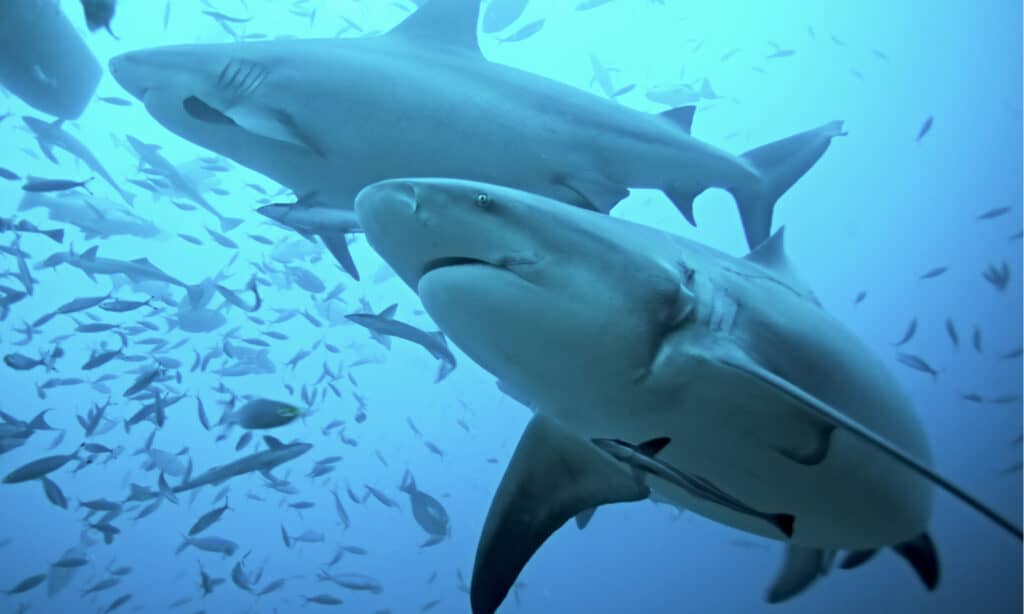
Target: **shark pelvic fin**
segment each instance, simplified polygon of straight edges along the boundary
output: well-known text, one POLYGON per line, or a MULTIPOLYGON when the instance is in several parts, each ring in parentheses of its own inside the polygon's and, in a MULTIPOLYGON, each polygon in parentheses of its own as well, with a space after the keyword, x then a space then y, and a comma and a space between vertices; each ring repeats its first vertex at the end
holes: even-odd
POLYGON ((507 594, 524 566, 549 536, 574 516, 602 504, 640 500, 649 496, 651 490, 636 483, 622 467, 588 442, 572 436, 552 420, 541 415, 534 415, 516 449, 489 510, 477 551, 470 591, 472 611, 476 614, 493 614, 507 594))
POLYGON ((748 360, 736 361, 725 359, 722 363, 761 381, 766 384, 789 396, 810 414, 857 437, 877 450, 908 468, 969 506, 1020 540, 1024 540, 1021 529, 1012 522, 937 472, 926 464, 849 416, 784 379, 748 360))

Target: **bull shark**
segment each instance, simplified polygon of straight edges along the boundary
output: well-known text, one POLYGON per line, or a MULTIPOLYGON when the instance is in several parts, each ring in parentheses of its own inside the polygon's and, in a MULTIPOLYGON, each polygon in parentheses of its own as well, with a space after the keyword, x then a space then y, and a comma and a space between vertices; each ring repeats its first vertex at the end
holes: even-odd
POLYGON ((694 138, 690 131, 694 107, 681 107, 658 114, 643 113, 560 82, 486 60, 476 40, 480 0, 432 0, 384 35, 354 39, 283 40, 222 44, 172 46, 133 51, 112 58, 109 65, 112 76, 162 125, 182 137, 270 177, 298 194, 318 193, 320 201, 349 210, 359 189, 373 182, 399 176, 463 178, 514 187, 606 213, 634 188, 661 189, 693 225, 693 199, 709 187, 725 188, 735 196, 749 245, 758 245, 769 236, 774 202, 821 157, 834 137, 843 134, 841 122, 834 121, 737 156, 694 138))
POLYGON ((80 116, 90 101, 103 74, 100 64, 62 11, 59 3, 48 0, 6 0, 0 12, 0 84, 36 110, 65 119, 74 119, 80 116))
POLYGON ((802 590, 793 573, 818 575, 829 552, 894 547, 909 560, 927 587, 937 583, 938 558, 928 534, 935 486, 951 494, 1020 539, 1021 529, 933 470, 928 440, 911 403, 885 365, 851 332, 826 312, 786 259, 783 228, 742 259, 649 227, 508 188, 451 179, 389 180, 366 188, 357 197, 355 210, 369 243, 419 296, 429 315, 458 347, 526 402, 534 412, 493 499, 478 546, 470 596, 474 614, 494 613, 534 552, 568 519, 603 504, 644 499, 652 494, 713 520, 765 538, 782 539, 780 529, 742 507, 793 516, 787 566, 768 598, 777 601, 802 590), (700 477, 745 505, 726 505, 675 484, 655 471, 635 480, 635 464, 621 461, 593 441, 646 442, 660 439, 657 463, 700 477))
POLYGON ((109 174, 100 162, 84 144, 63 128, 64 119, 59 119, 53 122, 48 122, 29 116, 23 116, 23 120, 26 125, 33 133, 42 152, 52 163, 59 164, 53 149, 61 149, 80 160, 90 169, 105 180, 120 196, 128 205, 132 205, 134 196, 124 191, 109 174))
POLYGON ((67 253, 60 252, 53 254, 37 265, 37 269, 52 268, 62 265, 67 265, 77 268, 87 275, 94 282, 97 276, 124 276, 132 282, 157 282, 177 286, 186 290, 188 303, 195 305, 201 300, 204 290, 202 285, 189 285, 163 271, 145 257, 131 260, 112 259, 98 256, 98 246, 94 246, 81 253, 76 253, 72 247, 67 253))
POLYGON ((161 231, 153 222, 134 213, 127 207, 114 202, 72 191, 53 194, 26 192, 18 204, 18 211, 26 211, 37 208, 46 208, 50 220, 63 222, 74 225, 82 231, 86 239, 107 238, 120 235, 142 238, 152 238, 160 235, 161 231))
POLYGON ((219 220, 222 231, 226 232, 233 229, 242 223, 241 219, 225 217, 202 196, 192 183, 185 178, 172 163, 159 152, 161 146, 145 143, 133 136, 127 135, 126 140, 138 156, 140 161, 140 165, 145 166, 165 178, 175 190, 196 203, 219 220))

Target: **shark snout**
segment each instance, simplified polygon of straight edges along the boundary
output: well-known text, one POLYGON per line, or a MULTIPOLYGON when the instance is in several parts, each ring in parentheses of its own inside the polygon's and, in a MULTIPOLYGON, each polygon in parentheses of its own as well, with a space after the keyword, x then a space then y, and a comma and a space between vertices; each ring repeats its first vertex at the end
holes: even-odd
POLYGON ((110 59, 108 65, 110 73, 120 86, 140 100, 144 97, 147 90, 147 68, 142 56, 144 52, 137 51, 121 54, 110 59))

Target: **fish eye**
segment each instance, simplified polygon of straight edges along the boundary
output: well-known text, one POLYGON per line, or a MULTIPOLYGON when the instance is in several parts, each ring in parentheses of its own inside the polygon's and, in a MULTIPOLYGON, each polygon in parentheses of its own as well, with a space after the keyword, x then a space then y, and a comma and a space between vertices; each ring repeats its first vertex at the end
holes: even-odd
POLYGON ((488 208, 493 202, 491 198, 488 194, 484 193, 478 193, 475 198, 476 205, 482 208, 488 208))

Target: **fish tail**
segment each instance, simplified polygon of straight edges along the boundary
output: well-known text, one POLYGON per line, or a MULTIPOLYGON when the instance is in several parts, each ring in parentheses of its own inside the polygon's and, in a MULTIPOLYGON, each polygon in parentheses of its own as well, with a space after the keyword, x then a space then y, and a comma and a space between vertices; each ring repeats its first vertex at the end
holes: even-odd
POLYGON ((785 138, 744 153, 742 158, 753 166, 757 173, 756 179, 730 189, 737 202, 748 245, 752 250, 770 236, 773 212, 777 200, 817 162, 827 149, 832 138, 845 135, 842 121, 833 121, 817 128, 785 138))

